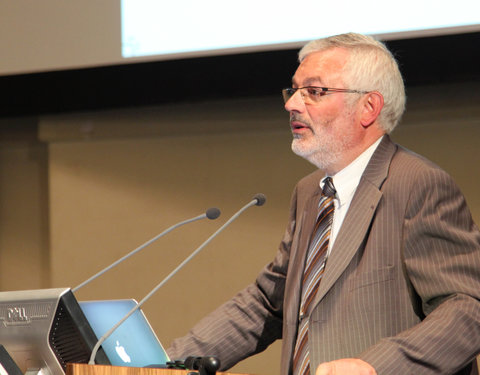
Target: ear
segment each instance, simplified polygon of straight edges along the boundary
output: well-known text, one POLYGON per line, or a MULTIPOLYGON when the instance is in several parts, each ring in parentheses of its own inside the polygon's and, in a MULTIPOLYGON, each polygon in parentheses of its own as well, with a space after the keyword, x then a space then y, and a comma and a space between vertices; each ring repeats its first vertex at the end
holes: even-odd
POLYGON ((361 112, 360 120, 361 124, 365 129, 374 123, 378 117, 382 109, 384 104, 384 100, 382 95, 377 91, 373 91, 366 94, 362 102, 363 104, 361 112))

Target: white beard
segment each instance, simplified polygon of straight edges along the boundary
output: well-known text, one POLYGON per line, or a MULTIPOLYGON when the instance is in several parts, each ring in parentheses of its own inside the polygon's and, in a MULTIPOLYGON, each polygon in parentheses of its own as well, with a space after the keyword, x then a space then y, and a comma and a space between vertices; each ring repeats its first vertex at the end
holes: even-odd
MULTIPOLYGON (((348 132, 341 134, 337 131, 337 119, 332 121, 328 121, 324 123, 314 131, 310 128, 310 133, 304 136, 295 134, 291 145, 292 151, 296 154, 306 159, 320 169, 326 171, 331 171, 333 165, 337 165, 342 156, 351 148, 354 142, 352 133, 348 132)), ((345 119, 338 119, 340 121, 345 121, 345 119)))
POLYGON ((302 157, 307 160, 313 164, 318 168, 324 170, 329 170, 331 166, 337 163, 341 156, 343 151, 343 147, 332 147, 321 140, 315 139, 315 147, 310 147, 314 145, 307 145, 304 143, 302 143, 302 139, 298 138, 294 138, 291 147, 293 152, 297 155, 302 157))

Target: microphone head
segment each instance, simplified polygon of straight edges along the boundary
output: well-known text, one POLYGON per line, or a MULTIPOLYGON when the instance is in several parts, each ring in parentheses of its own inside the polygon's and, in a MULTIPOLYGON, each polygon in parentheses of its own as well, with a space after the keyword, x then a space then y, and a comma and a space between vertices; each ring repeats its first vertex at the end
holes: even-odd
POLYGON ((213 207, 206 210, 206 217, 211 220, 213 220, 219 217, 221 213, 221 212, 218 208, 214 207, 213 207))
POLYGON ((220 361, 218 358, 211 356, 202 357, 188 356, 183 362, 186 369, 193 370, 200 370, 199 372, 200 374, 211 375, 216 374, 216 372, 220 367, 220 361))
POLYGON ((256 205, 258 206, 262 206, 266 201, 266 196, 260 192, 253 197, 254 200, 258 200, 257 201, 256 205))
POLYGON ((187 369, 194 370, 198 370, 199 368, 200 361, 202 360, 202 357, 188 356, 184 361, 184 365, 187 369))
POLYGON ((203 357, 201 361, 201 365, 203 369, 204 369, 206 374, 216 374, 216 372, 220 367, 221 364, 219 359, 215 357, 211 356, 207 356, 209 357, 203 357))

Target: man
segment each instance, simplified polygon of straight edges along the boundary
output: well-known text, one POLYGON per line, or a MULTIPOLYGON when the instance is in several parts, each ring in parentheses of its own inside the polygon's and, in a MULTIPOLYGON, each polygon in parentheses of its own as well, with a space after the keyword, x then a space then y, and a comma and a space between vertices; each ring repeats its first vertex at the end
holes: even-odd
POLYGON ((219 357, 225 370, 242 359, 263 350, 276 339, 283 338, 281 374, 466 374, 474 370, 475 357, 480 351, 480 234, 471 217, 461 193, 450 177, 435 165, 393 143, 388 135, 397 124, 404 110, 405 100, 403 82, 395 61, 384 45, 368 37, 356 34, 345 34, 308 43, 300 52, 300 64, 293 78, 293 88, 283 90, 285 106, 290 115, 294 152, 316 165, 320 169, 298 182, 292 197, 289 223, 275 259, 264 269, 255 282, 200 322, 186 337, 175 340, 168 352, 172 359, 190 355, 213 355, 219 357))

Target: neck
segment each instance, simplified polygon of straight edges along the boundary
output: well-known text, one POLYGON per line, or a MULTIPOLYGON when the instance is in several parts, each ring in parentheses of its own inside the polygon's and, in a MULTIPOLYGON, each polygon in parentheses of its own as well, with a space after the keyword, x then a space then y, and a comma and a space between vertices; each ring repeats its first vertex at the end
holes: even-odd
POLYGON ((344 156, 337 162, 328 167, 323 169, 326 175, 333 176, 348 166, 362 154, 380 138, 386 134, 382 133, 377 136, 376 138, 372 138, 364 142, 349 150, 349 152, 344 154, 344 156))

